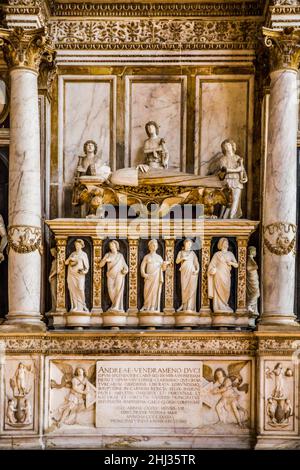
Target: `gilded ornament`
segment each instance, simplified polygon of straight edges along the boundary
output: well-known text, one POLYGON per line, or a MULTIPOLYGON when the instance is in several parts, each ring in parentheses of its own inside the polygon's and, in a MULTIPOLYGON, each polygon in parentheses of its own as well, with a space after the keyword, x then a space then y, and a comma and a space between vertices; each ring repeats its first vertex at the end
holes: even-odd
POLYGON ((25 30, 21 27, 17 27, 13 30, 0 29, 0 45, 3 51, 5 59, 9 68, 18 67, 28 68, 38 72, 41 61, 53 62, 54 58, 54 48, 45 28, 42 28, 34 30, 25 30))

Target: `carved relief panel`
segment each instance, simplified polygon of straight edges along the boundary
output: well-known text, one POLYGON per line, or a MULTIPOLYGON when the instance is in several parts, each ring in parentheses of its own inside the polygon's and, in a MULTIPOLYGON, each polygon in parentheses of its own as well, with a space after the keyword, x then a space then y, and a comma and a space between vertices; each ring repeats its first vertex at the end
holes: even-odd
POLYGON ((94 427, 95 417, 95 397, 96 390, 95 386, 96 372, 96 365, 94 360, 83 360, 78 357, 74 358, 63 359, 59 358, 50 360, 47 367, 48 371, 48 376, 46 392, 46 401, 45 408, 46 412, 45 423, 45 428, 46 432, 54 432, 60 428, 64 428, 64 432, 69 429, 79 428, 94 427))
POLYGON ((262 432, 269 432, 281 435, 287 433, 289 434, 298 432, 298 370, 295 362, 288 360, 281 360, 279 357, 272 360, 263 360, 261 374, 263 386, 263 395, 260 406, 263 421, 262 426, 262 432))
POLYGON ((33 357, 28 356, 17 356, 5 358, 3 366, 3 390, 1 407, 3 411, 1 426, 2 432, 17 433, 32 432, 36 433, 38 430, 38 424, 39 406, 41 394, 40 386, 39 358, 32 356, 33 357))
POLYGON ((148 440, 155 436, 163 435, 204 436, 210 434, 219 435, 249 435, 253 427, 253 363, 251 359, 244 357, 220 360, 212 358, 190 357, 156 356, 155 359, 148 356, 136 358, 131 356, 108 356, 89 358, 70 356, 50 358, 47 366, 46 393, 46 418, 45 427, 47 432, 59 434, 77 430, 89 432, 105 433, 109 436, 120 435, 132 435, 132 426, 135 434, 146 436, 148 440))

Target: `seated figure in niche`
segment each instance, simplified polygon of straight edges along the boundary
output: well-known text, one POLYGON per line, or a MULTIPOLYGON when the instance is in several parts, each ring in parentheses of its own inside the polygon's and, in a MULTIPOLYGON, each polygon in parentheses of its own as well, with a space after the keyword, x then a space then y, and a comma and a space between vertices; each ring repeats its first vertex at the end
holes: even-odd
POLYGON ((213 256, 208 267, 208 297, 213 299, 213 313, 233 313, 233 311, 229 305, 230 292, 231 288, 231 267, 238 268, 238 263, 233 253, 228 250, 229 246, 228 238, 221 238, 218 242, 218 251, 213 256))

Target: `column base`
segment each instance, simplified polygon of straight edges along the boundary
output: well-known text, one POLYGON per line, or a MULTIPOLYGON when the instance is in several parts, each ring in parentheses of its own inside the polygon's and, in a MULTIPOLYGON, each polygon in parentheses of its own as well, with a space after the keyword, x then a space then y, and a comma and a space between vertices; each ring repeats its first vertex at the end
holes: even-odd
POLYGON ((208 307, 202 307, 200 310, 198 320, 198 325, 201 327, 211 327, 212 323, 212 313, 210 308, 208 307))
POLYGON ((135 328, 137 327, 139 322, 138 317, 138 309, 133 307, 127 310, 127 327, 131 328, 135 328))
POLYGON ((96 328, 101 327, 103 323, 102 316, 103 311, 102 308, 93 308, 91 311, 90 323, 90 327, 92 328, 96 328))
POLYGON ((49 326, 54 328, 55 329, 64 329, 66 325, 66 310, 60 310, 53 312, 51 311, 46 314, 49 320, 49 326))
POLYGON ((104 327, 118 328, 123 327, 123 328, 127 326, 127 320, 128 316, 126 312, 110 310, 108 310, 102 314, 103 326, 104 327))
POLYGON ((20 332, 24 333, 45 332, 46 330, 46 324, 38 318, 35 319, 31 318, 32 319, 19 318, 11 319, 9 318, 3 322, 0 326, 0 333, 16 333, 20 332))
POLYGON ((199 322, 198 323, 199 313, 195 311, 181 311, 175 313, 175 326, 178 327, 194 327, 198 326, 199 322))
POLYGON ((262 314, 257 323, 257 331, 273 331, 275 328, 277 332, 279 326, 281 330, 282 329, 286 330, 293 329, 291 330, 299 329, 300 325, 298 321, 297 322, 297 318, 294 314, 286 315, 282 315, 279 313, 272 314, 262 314))

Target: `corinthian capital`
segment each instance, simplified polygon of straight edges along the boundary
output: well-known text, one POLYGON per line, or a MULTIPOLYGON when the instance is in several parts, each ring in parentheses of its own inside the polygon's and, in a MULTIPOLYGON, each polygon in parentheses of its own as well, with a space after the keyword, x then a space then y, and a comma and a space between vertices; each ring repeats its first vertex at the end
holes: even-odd
POLYGON ((23 67, 31 69, 38 72, 42 58, 49 62, 53 61, 54 53, 54 49, 46 33, 45 28, 36 29, 34 30, 25 30, 19 27, 18 27, 11 31, 4 29, 0 29, 0 47, 2 47, 5 59, 9 68, 18 67, 23 67))
POLYGON ((263 27, 263 32, 265 44, 270 50, 270 63, 271 71, 286 69, 298 70, 300 61, 300 31, 296 30, 292 27, 287 27, 280 31, 263 27))

